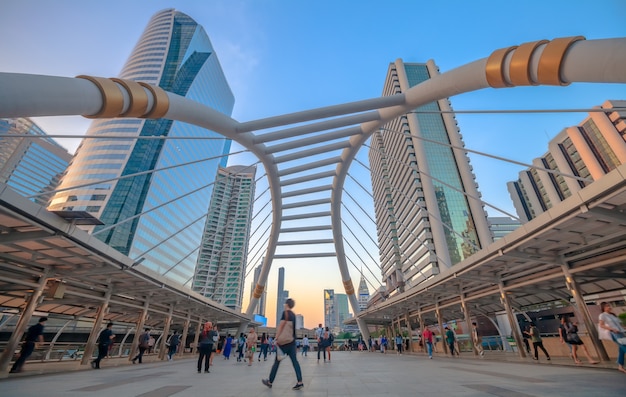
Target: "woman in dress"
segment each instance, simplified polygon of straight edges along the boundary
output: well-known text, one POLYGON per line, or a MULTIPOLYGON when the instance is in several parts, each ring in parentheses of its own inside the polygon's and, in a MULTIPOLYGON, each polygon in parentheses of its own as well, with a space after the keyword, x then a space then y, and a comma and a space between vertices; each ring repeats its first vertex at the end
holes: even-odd
POLYGON ((223 349, 223 353, 224 359, 229 360, 232 348, 232 345, 233 339, 231 335, 232 334, 228 334, 225 341, 223 349))
POLYGON ((582 362, 578 359, 577 352, 579 345, 583 349, 588 360, 590 364, 598 364, 598 362, 592 359, 588 350, 581 339, 578 335, 578 328, 576 323, 572 323, 566 315, 565 315, 561 317, 561 326, 559 330, 562 342, 567 343, 571 350, 571 354, 573 359, 576 364, 581 364, 582 362))
POLYGON ((612 313, 610 304, 606 302, 601 302, 601 309, 602 312, 599 317, 599 322, 598 324, 601 331, 608 332, 611 339, 618 344, 618 370, 626 374, 626 369, 624 369, 624 359, 626 352, 626 345, 619 342, 626 337, 626 331, 622 326, 619 319, 612 313))

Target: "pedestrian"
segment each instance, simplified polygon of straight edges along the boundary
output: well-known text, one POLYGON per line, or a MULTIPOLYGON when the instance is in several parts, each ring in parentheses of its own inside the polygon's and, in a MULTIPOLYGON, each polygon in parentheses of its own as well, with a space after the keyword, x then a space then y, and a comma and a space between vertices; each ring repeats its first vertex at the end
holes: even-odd
POLYGON ((260 339, 260 349, 258 357, 258 361, 262 360, 261 359, 262 354, 265 362, 266 360, 267 362, 267 358, 269 346, 269 340, 267 334, 263 332, 260 339))
POLYGON ((538 361, 538 349, 541 349, 546 356, 548 361, 550 361, 550 357, 548 353, 543 345, 541 337, 539 331, 534 322, 531 322, 530 325, 529 333, 533 347, 534 351, 534 355, 533 359, 538 361))
POLYGON ((237 360, 239 362, 243 360, 245 354, 246 338, 244 334, 245 333, 240 333, 240 335, 238 339, 237 350, 238 355, 237 360))
MULTIPOLYGON (((295 348, 295 342, 296 338, 295 329, 296 317, 292 310, 295 305, 295 301, 289 297, 284 304, 284 311, 281 317, 281 321, 276 334, 279 341, 285 337, 280 333, 285 329, 287 330, 291 329, 291 335, 286 336, 292 341, 285 344, 279 344, 279 348, 284 352, 286 356, 289 356, 293 365, 296 374, 297 382, 292 388, 294 390, 299 390, 303 388, 301 369, 297 360, 297 356, 295 348)), ((263 379, 261 382, 269 388, 271 388, 275 379, 279 365, 281 361, 277 354, 268 379, 263 379)))
POLYGON ((432 359, 433 355, 433 334, 431 330, 427 328, 425 328, 422 333, 422 338, 424 342, 427 349, 427 353, 429 357, 429 359, 432 359))
POLYGON ((98 343, 98 355, 96 359, 91 362, 92 368, 96 369, 100 369, 100 364, 101 360, 107 356, 109 351, 109 347, 113 342, 115 336, 112 331, 113 323, 108 323, 105 329, 100 333, 98 343))
POLYGON ((456 338, 455 334, 453 330, 447 326, 445 328, 445 336, 450 352, 451 356, 455 356, 455 346, 456 338))
POLYGON ((531 328, 527 325, 522 333, 523 338, 523 342, 525 346, 526 351, 529 355, 531 352, 530 345, 529 341, 530 337, 529 329, 531 328))
POLYGON ((225 360, 229 360, 232 349, 232 345, 233 341, 232 335, 229 333, 226 338, 224 344, 222 352, 223 355, 225 360))
POLYGON ((302 355, 307 356, 308 351, 310 347, 310 343, 307 335, 305 335, 302 340, 302 355))
POLYGON ((199 337, 199 356, 197 364, 197 372, 200 373, 202 372, 202 365, 204 360, 204 373, 210 373, 210 358, 213 351, 213 345, 217 342, 218 338, 218 333, 213 329, 213 325, 210 321, 205 323, 202 331, 199 337))
POLYGON ((397 354, 402 354, 403 343, 403 339, 401 335, 399 334, 397 334, 395 338, 395 341, 397 354))
POLYGON ((323 336, 325 331, 321 323, 320 323, 316 329, 315 332, 316 337, 317 341, 317 356, 318 364, 320 359, 320 355, 323 354, 324 362, 326 361, 326 352, 323 340, 323 336))
POLYGON ((624 367, 624 359, 626 352, 626 331, 615 314, 611 310, 611 305, 606 302, 601 302, 601 313, 599 316, 599 320, 598 327, 601 340, 602 339, 609 339, 614 341, 618 346, 618 370, 621 372, 626 373, 626 369, 624 367))
POLYGON ((570 321, 567 315, 561 316, 561 324, 565 330, 566 342, 570 345, 572 357, 577 365, 582 362, 578 359, 577 353, 579 345, 583 350, 590 364, 598 364, 599 362, 592 359, 588 350, 584 344, 582 340, 578 334, 578 327, 576 323, 570 321))
POLYGON ((323 339, 323 343, 325 351, 326 352, 328 353, 328 360, 330 363, 331 359, 331 351, 334 341, 334 336, 330 330, 329 327, 325 327, 325 329, 323 339))
POLYGON ((212 335, 213 341, 212 350, 209 357, 209 366, 213 366, 213 360, 217 350, 219 343, 220 339, 219 336, 219 332, 217 324, 213 325, 213 331, 212 335))
POLYGON ((381 353, 386 353, 386 350, 388 341, 385 335, 382 335, 380 339, 380 349, 381 353))
POLYGON ((148 342, 148 354, 152 354, 155 344, 155 338, 152 336, 150 336, 148 342))
POLYGON ((476 322, 472 322, 472 339, 474 348, 480 356, 484 356, 484 350, 482 344, 482 339, 479 334, 478 331, 477 324, 476 322))
POLYGON ((174 330, 172 335, 170 337, 166 344, 168 348, 168 361, 172 361, 173 357, 176 353, 178 349, 178 347, 180 343, 180 338, 177 332, 177 330, 174 330))
POLYGON ((368 339, 368 347, 370 352, 373 352, 374 350, 373 339, 372 341, 371 335, 368 339))
POLYGON ((258 336, 255 331, 254 327, 250 327, 249 330, 246 340, 246 356, 248 359, 248 366, 251 366, 253 361, 254 354, 256 350, 257 340, 258 342, 258 336))
POLYGON ((25 336, 25 339, 21 347, 20 355, 11 368, 10 373, 18 373, 22 371, 22 367, 26 360, 33 352, 37 344, 44 342, 43 336, 43 332, 45 323, 48 319, 47 317, 41 317, 37 324, 32 325, 28 330, 25 336))
POLYGON ((137 355, 132 359, 132 363, 135 364, 137 360, 141 365, 144 353, 149 349, 149 341, 151 337, 150 334, 150 328, 145 328, 145 332, 141 334, 139 338, 139 343, 138 347, 139 351, 137 355))

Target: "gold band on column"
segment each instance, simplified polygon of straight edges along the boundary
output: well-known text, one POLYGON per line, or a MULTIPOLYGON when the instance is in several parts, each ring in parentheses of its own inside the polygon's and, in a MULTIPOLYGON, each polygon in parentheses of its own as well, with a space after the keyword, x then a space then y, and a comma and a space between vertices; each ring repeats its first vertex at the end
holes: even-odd
POLYGON ((259 299, 262 295, 264 291, 264 286, 257 284, 255 288, 253 293, 253 297, 256 299, 259 299))
POLYGON ((495 50, 489 57, 485 68, 487 83, 494 88, 500 88, 509 87, 513 85, 506 81, 504 74, 504 61, 509 53, 517 48, 517 46, 511 46, 511 47, 495 50))
POLYGON ((344 288, 347 295, 353 295, 355 292, 352 281, 350 278, 349 280, 345 281, 343 281, 344 288))
POLYGON ((548 40, 541 40, 533 42, 525 43, 517 48, 512 55, 509 67, 509 75, 511 83, 515 86, 522 86, 537 85, 538 83, 532 80, 530 71, 532 55, 537 48, 542 45, 548 43, 548 40))
POLYGON ((150 85, 146 83, 139 82, 140 85, 148 89, 152 93, 154 100, 153 105, 150 111, 146 114, 141 117, 146 118, 157 119, 162 117, 166 114, 169 109, 169 98, 166 93, 162 88, 155 86, 150 85))
POLYGON ((111 80, 123 86, 128 93, 130 102, 127 110, 119 115, 119 117, 140 117, 146 114, 149 100, 148 101, 148 96, 143 87, 138 82, 130 80, 125 80, 116 78, 112 78, 111 80))
POLYGON ((96 114, 83 116, 87 118, 111 118, 118 117, 123 110, 124 100, 122 92, 116 83, 111 80, 106 78, 83 75, 80 75, 75 77, 84 79, 89 81, 96 85, 101 94, 103 103, 101 109, 96 114))
POLYGON ((547 44, 543 51, 539 60, 538 69, 538 83, 546 85, 558 85, 563 86, 568 85, 571 83, 562 81, 560 73, 563 60, 566 53, 570 46, 577 41, 585 40, 585 37, 581 36, 576 36, 572 37, 560 38, 553 40, 547 44))

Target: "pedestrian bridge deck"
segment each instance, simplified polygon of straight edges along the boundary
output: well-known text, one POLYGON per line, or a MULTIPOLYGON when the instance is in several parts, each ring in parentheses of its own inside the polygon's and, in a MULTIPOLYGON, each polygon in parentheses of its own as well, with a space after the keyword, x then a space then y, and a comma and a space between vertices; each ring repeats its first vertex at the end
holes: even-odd
POLYGON ((617 371, 616 364, 575 366, 568 358, 555 358, 549 362, 540 356, 539 362, 521 359, 515 353, 489 352, 482 359, 465 352, 459 359, 437 355, 431 360, 421 353, 397 355, 392 351, 386 354, 363 352, 333 352, 331 363, 317 362, 315 352, 307 357, 298 356, 302 368, 305 387, 300 391, 290 390, 295 383, 295 375, 289 360, 283 361, 272 389, 267 389, 260 381, 268 376, 273 360, 273 355, 267 361, 255 362, 250 367, 233 359, 226 361, 220 356, 216 357, 210 373, 197 374, 194 355, 187 355, 172 362, 158 360, 154 355, 146 357, 143 364, 131 365, 126 358, 104 359, 101 370, 88 369, 75 362, 41 363, 27 363, 23 372, 0 381, 0 393, 3 397, 54 396, 150 396, 154 397, 215 396, 344 396, 374 397, 379 396, 544 396, 623 396, 626 389, 626 375, 617 371))

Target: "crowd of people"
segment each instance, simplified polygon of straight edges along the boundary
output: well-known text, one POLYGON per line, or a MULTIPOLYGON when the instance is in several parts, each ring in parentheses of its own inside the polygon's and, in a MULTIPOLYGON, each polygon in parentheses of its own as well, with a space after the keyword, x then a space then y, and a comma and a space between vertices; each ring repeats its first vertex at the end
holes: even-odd
MULTIPOLYGON (((274 355, 274 361, 268 378, 261 380, 264 385, 271 388, 282 360, 289 357, 296 373, 296 383, 293 389, 297 390, 303 387, 301 370, 297 358, 298 349, 303 357, 307 357, 311 347, 311 341, 316 342, 317 352, 317 361, 331 362, 332 348, 349 351, 353 350, 386 353, 391 348, 399 355, 409 348, 410 340, 397 333, 389 339, 384 333, 376 338, 371 337, 366 341, 360 337, 355 341, 349 339, 335 346, 334 336, 330 329, 319 324, 312 336, 312 340, 306 335, 300 340, 296 339, 294 306, 296 302, 289 298, 285 303, 281 320, 274 336, 264 332, 258 335, 254 327, 249 327, 248 333, 242 333, 236 338, 229 334, 221 337, 216 325, 209 321, 203 324, 201 331, 197 338, 197 373, 209 373, 216 354, 221 354, 224 360, 230 360, 231 355, 236 355, 237 362, 242 362, 251 367, 255 361, 267 361, 268 356, 274 355)), ((600 339, 612 341, 618 345, 618 371, 625 373, 624 360, 626 353, 626 331, 618 318, 612 311, 610 303, 602 302, 600 315, 598 321, 598 331, 600 339)), ((599 364, 594 359, 578 334, 578 324, 565 315, 560 318, 558 333, 561 344, 567 345, 570 356, 576 364, 581 364, 579 353, 583 352, 590 364, 599 364)), ((11 368, 10 373, 20 373, 25 362, 43 340, 44 327, 48 318, 43 316, 35 325, 31 326, 25 334, 19 356, 11 368)), ((116 337, 113 331, 113 323, 108 323, 100 333, 96 343, 97 353, 96 358, 91 361, 91 367, 98 370, 103 359, 110 356, 116 337)), ((527 353, 531 354, 531 342, 533 349, 532 358, 539 361, 539 350, 543 353, 547 360, 551 360, 540 333, 535 323, 531 322, 522 331, 524 345, 527 353)), ((137 363, 141 364, 144 354, 151 354, 155 346, 155 339, 150 333, 151 329, 146 327, 137 338, 137 346, 131 360, 133 364, 137 363)), ((418 344, 424 349, 431 360, 437 345, 437 335, 427 326, 421 333, 418 344)), ((459 340, 453 327, 445 326, 441 339, 452 357, 459 355, 459 340)), ((165 342, 167 358, 170 362, 185 344, 177 330, 173 330, 165 342)), ((477 355, 484 356, 482 341, 476 322, 472 322, 469 335, 477 355)))

